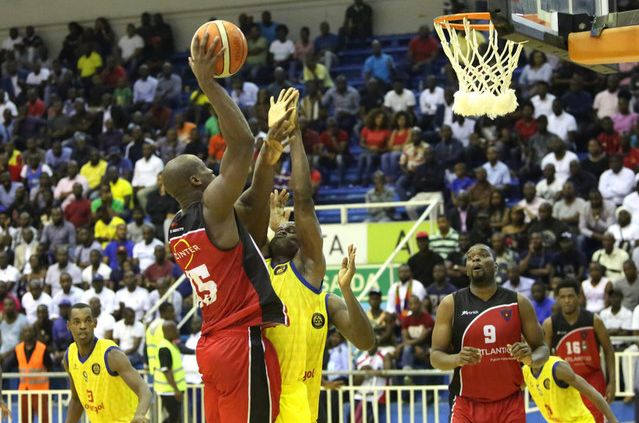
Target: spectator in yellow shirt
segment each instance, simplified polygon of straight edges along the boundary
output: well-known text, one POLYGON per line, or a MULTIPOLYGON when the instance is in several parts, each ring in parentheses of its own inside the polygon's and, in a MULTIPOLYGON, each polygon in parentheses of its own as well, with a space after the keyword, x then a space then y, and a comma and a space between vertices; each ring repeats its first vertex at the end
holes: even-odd
POLYGON ((97 220, 94 227, 94 237, 97 242, 101 242, 103 250, 109 242, 110 242, 116 238, 116 231, 119 224, 127 225, 125 221, 119 217, 112 215, 108 206, 103 204, 98 208, 96 213, 97 217, 97 220))
POLYGON ((103 65, 102 58, 97 52, 92 49, 90 44, 86 43, 87 44, 83 44, 81 48, 82 54, 79 58, 77 64, 77 68, 80 73, 80 77, 83 79, 91 78, 103 65))
POLYGON ((89 155, 89 160, 86 164, 81 167, 80 174, 88 179, 89 187, 90 192, 94 191, 98 188, 101 181, 106 172, 107 168, 107 162, 101 159, 98 150, 92 150, 89 155))
POLYGON ((318 82, 318 85, 326 89, 333 87, 334 85, 329 72, 323 64, 317 63, 317 58, 313 55, 309 55, 306 59, 303 75, 304 83, 310 80, 314 80, 318 82))
POLYGON ((114 199, 122 202, 125 209, 132 209, 134 205, 132 196, 133 192, 131 184, 125 179, 120 177, 118 168, 114 166, 108 167, 106 178, 110 185, 112 195, 114 199))

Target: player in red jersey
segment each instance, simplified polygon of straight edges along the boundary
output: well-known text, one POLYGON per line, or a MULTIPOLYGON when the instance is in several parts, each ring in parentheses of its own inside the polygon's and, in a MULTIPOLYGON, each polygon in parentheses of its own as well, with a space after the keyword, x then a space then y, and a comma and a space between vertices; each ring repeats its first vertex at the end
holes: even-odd
POLYGON ((288 120, 293 109, 285 110, 298 98, 295 90, 288 90, 272 108, 283 112, 271 127, 257 162, 252 186, 243 193, 253 154, 254 138, 241 112, 225 91, 213 78, 216 63, 224 52, 213 54, 217 39, 206 49, 208 34, 201 41, 194 39, 194 55, 189 61, 198 82, 218 116, 227 146, 217 177, 195 155, 181 155, 170 161, 164 169, 163 178, 166 190, 180 203, 181 209, 174 218, 169 230, 169 243, 174 256, 198 295, 203 318, 202 335, 196 351, 198 363, 204 384, 204 401, 207 423, 271 423, 278 416, 281 379, 277 356, 272 344, 262 336, 262 328, 281 324, 288 325, 286 309, 271 286, 268 268, 255 242, 265 243, 269 216, 268 202, 273 182, 273 170, 271 164, 277 162, 277 150, 269 147, 275 143, 279 144, 290 133, 288 120))
POLYGON ((487 245, 477 244, 469 249, 466 260, 467 274, 471 282, 470 286, 445 297, 438 308, 432 340, 431 363, 435 369, 455 370, 450 386, 451 423, 522 423, 526 421, 523 396, 521 388, 524 383, 520 363, 540 366, 548 359, 549 350, 546 344, 531 301, 525 296, 497 286, 495 279, 497 269, 494 252, 487 245), (523 336, 527 342, 521 342, 523 336))
MULTIPOLYGON (((611 403, 615 396, 615 364, 614 351, 608 333, 601 319, 596 315, 584 309, 579 306, 579 287, 575 282, 565 281, 558 285, 556 289, 557 299, 561 309, 543 322, 546 341, 554 354, 568 362, 576 374, 584 379, 606 398, 607 402, 611 403), (600 345, 603 349, 608 379, 608 384, 601 367, 600 345)), ((586 397, 582 395, 584 403, 594 417, 597 423, 604 423, 604 417, 597 407, 586 397)))

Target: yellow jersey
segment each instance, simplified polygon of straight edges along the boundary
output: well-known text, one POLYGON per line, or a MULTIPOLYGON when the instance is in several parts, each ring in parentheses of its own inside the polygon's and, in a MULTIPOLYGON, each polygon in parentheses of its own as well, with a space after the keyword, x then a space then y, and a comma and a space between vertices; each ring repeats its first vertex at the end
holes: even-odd
POLYGON ((77 394, 89 420, 93 423, 129 423, 132 419, 138 405, 138 399, 136 395, 117 374, 112 373, 107 364, 106 357, 110 349, 119 348, 112 340, 96 339, 95 345, 88 357, 80 358, 76 343, 72 343, 67 350, 66 357, 69 372, 72 378, 77 394))
POLYGON ((523 367, 523 373, 525 382, 533 399, 538 407, 543 416, 548 422, 555 423, 595 423, 594 418, 583 402, 580 394, 576 389, 564 382, 557 379, 555 373, 556 366, 560 363, 567 363, 559 357, 551 356, 541 369, 538 375, 534 375, 531 368, 525 364, 523 367))
POLYGON ((280 399, 280 414, 275 423, 304 422, 317 422, 323 353, 326 341, 328 322, 327 300, 329 294, 315 288, 303 278, 292 261, 274 266, 268 258, 271 281, 273 288, 287 308, 290 321, 289 327, 279 326, 265 329, 265 334, 275 347, 278 354, 282 378, 282 393, 280 399))

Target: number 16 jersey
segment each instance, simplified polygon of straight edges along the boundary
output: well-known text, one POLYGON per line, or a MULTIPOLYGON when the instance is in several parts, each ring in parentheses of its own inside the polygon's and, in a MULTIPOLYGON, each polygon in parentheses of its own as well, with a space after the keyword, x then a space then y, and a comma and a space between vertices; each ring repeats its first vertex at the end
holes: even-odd
POLYGON ((499 287, 496 292, 488 301, 484 301, 473 294, 468 287, 453 293, 454 303, 454 316, 452 337, 453 341, 453 353, 459 353, 463 347, 474 347, 480 350, 482 357, 479 363, 456 368, 450 385, 451 401, 456 396, 460 396, 481 402, 489 402, 501 400, 517 392, 523 384, 523 376, 520 363, 511 356, 507 345, 522 341, 521 323, 516 292, 499 287))
POLYGON ((235 215, 239 238, 238 245, 228 250, 220 250, 213 245, 208 236, 204 220, 202 203, 195 203, 184 210, 180 210, 174 217, 169 230, 170 247, 177 263, 185 273, 198 297, 203 318, 202 335, 232 327, 271 326, 282 324, 288 325, 288 319, 285 307, 273 289, 270 281, 269 270, 265 261, 251 236, 235 215))

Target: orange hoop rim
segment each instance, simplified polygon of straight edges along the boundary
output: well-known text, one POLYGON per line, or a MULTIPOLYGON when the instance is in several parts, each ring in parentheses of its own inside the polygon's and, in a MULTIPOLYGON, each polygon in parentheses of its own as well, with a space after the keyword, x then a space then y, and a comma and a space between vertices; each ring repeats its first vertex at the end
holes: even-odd
MULTIPOLYGON (((463 13, 448 15, 444 15, 434 19, 434 25, 445 27, 446 22, 452 28, 459 30, 465 29, 464 23, 453 23, 459 21, 463 22, 464 19, 471 20, 491 20, 490 12, 475 12, 473 13, 463 13)), ((469 28, 481 31, 489 31, 493 27, 492 23, 486 24, 474 24, 469 22, 469 28)))

